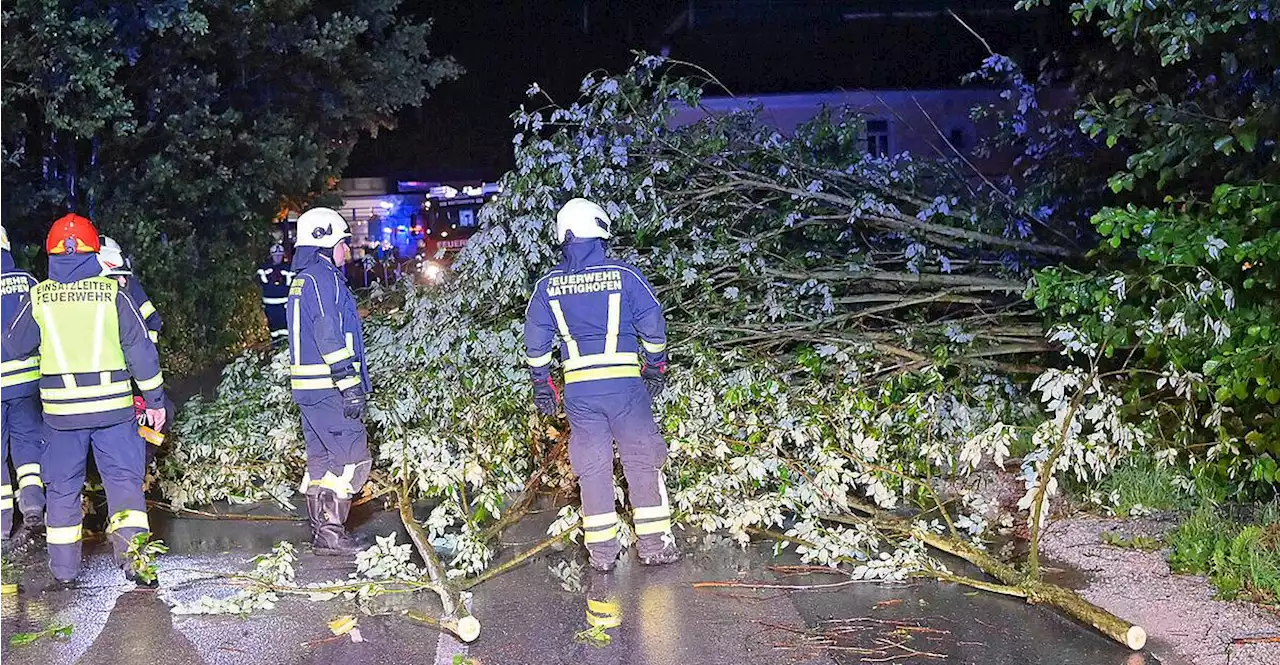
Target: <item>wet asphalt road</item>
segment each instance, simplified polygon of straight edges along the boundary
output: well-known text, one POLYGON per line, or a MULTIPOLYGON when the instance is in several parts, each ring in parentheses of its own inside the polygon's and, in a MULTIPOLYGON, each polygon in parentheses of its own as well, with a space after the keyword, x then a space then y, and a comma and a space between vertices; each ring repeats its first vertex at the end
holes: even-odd
MULTIPOLYGON (((825 575, 783 576, 768 566, 798 563, 788 555, 776 559, 767 545, 743 549, 712 535, 683 538, 687 556, 680 564, 660 569, 643 568, 628 558, 611 577, 595 578, 588 572, 557 577, 550 567, 582 559, 574 550, 550 553, 476 588, 472 606, 483 627, 480 639, 466 647, 430 628, 393 615, 359 617, 363 643, 329 639, 328 620, 358 611, 346 601, 316 603, 288 596, 274 609, 243 617, 171 616, 167 603, 207 595, 228 596, 235 590, 199 571, 244 571, 253 566, 247 561, 282 539, 300 544, 299 583, 341 579, 355 569, 349 560, 313 557, 307 550, 305 526, 299 522, 239 522, 153 517, 153 527, 172 549, 161 561, 161 592, 133 590, 114 569, 102 543, 86 543, 86 567, 75 587, 64 589, 52 585, 41 554, 29 555, 20 595, 3 597, 3 662, 7 665, 59 663, 181 664, 322 663, 326 665, 472 663, 487 665, 562 664, 658 665, 819 664, 871 662, 973 664, 1143 665, 1157 663, 1151 656, 1136 654, 1046 609, 1012 599, 929 582, 896 585, 850 584, 831 590, 792 592, 777 589, 693 588, 692 582, 729 580, 805 585, 840 581, 825 575), (586 629, 587 598, 617 600, 622 620, 607 647, 584 643, 574 637, 586 629), (42 639, 23 648, 8 645, 14 632, 38 630, 54 622, 75 624, 70 639, 42 639)), ((531 517, 505 534, 507 555, 539 540, 552 513, 531 517)), ((399 530, 393 514, 373 514, 358 530, 366 536, 399 530)), ((413 607, 430 614, 434 599, 426 597, 413 607)), ((377 606, 386 612, 409 608, 386 600, 377 606)))

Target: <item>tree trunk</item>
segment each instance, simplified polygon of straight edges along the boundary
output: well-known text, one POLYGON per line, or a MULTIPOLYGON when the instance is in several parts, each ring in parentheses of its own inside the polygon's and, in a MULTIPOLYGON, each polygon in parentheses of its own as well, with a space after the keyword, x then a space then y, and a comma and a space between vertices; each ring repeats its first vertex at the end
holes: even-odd
MULTIPOLYGON (((929 546, 967 561, 1004 584, 1020 592, 1031 603, 1049 605, 1090 626, 1114 640, 1136 650, 1142 649, 1146 642, 1145 630, 1087 601, 1073 591, 1060 586, 1030 579, 1013 567, 961 541, 949 536, 913 530, 910 522, 874 508, 865 508, 873 516, 869 518, 855 516, 823 515, 822 519, 848 525, 855 525, 868 523, 906 535, 914 535, 929 546)), ((985 583, 960 576, 934 574, 940 579, 964 584, 982 589, 985 583)))

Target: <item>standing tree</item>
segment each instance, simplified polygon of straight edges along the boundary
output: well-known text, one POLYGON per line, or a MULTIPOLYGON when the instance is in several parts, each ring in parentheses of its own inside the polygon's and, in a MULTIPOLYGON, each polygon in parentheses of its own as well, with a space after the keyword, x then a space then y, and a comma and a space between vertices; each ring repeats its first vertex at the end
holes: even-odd
POLYGON ((462 73, 450 58, 433 57, 428 48, 431 25, 398 15, 399 0, 344 2, 281 0, 247 3, 225 1, 47 2, 20 0, 4 8, 3 152, 6 224, 20 240, 39 241, 48 222, 68 208, 87 214, 137 258, 135 266, 169 323, 163 341, 170 370, 190 370, 259 336, 256 297, 248 274, 264 249, 269 223, 288 202, 303 201, 328 189, 341 171, 357 139, 393 125, 397 109, 419 104, 433 87, 462 73))
MULTIPOLYGON (((1083 135, 1106 142, 1088 161, 1104 164, 1119 157, 1122 167, 1057 192, 1070 197, 1109 186, 1111 197, 1090 219, 1100 242, 1085 264, 1052 268, 1038 272, 1032 297, 1061 325, 1054 335, 1080 357, 1101 357, 1117 392, 1124 392, 1128 414, 1146 423, 1160 459, 1190 461, 1199 473, 1229 480, 1239 490, 1265 497, 1280 487, 1280 384, 1280 171, 1280 16, 1268 1, 1173 0, 1159 3, 1082 1, 1071 3, 1073 18, 1085 30, 1097 30, 1110 45, 1089 52, 1075 85, 1080 104, 1074 116, 1083 135)), ((1024 6, 1048 4, 1048 0, 1026 0, 1024 6)))

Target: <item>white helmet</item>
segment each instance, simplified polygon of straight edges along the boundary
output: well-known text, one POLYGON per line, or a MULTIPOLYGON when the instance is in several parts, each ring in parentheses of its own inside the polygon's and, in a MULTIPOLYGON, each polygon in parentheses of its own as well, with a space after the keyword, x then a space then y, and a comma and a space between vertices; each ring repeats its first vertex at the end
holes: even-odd
POLYGON ((568 233, 572 232, 575 238, 579 239, 596 238, 607 239, 611 238, 611 221, 605 210, 598 205, 588 200, 581 198, 574 198, 567 202, 559 211, 557 217, 557 235, 559 243, 565 243, 568 233))
POLYGON ((306 211, 297 218, 297 239, 295 245, 301 247, 306 246, 326 248, 334 248, 341 240, 351 237, 348 223, 342 215, 333 209, 322 207, 317 207, 306 211))
POLYGON ((10 251, 11 249, 9 238, 6 231, 2 225, 0 225, 0 249, 3 249, 5 251, 10 251))
POLYGON ((132 275, 131 267, 126 259, 118 242, 108 236, 102 236, 97 258, 101 268, 101 276, 132 275))

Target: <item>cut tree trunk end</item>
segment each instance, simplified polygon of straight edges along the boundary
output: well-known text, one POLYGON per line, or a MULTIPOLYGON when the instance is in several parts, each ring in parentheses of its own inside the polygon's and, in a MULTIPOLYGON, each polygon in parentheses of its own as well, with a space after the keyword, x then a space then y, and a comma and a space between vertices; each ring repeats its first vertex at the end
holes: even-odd
MULTIPOLYGON (((423 559, 429 577, 436 586, 442 605, 442 617, 434 624, 455 635, 464 642, 469 643, 478 638, 481 627, 480 622, 471 614, 463 601, 461 592, 453 582, 448 579, 446 571, 429 539, 428 535, 414 517, 408 491, 402 488, 397 490, 400 517, 410 537, 423 559)), ((419 615, 414 617, 421 621, 425 615, 419 615)))

